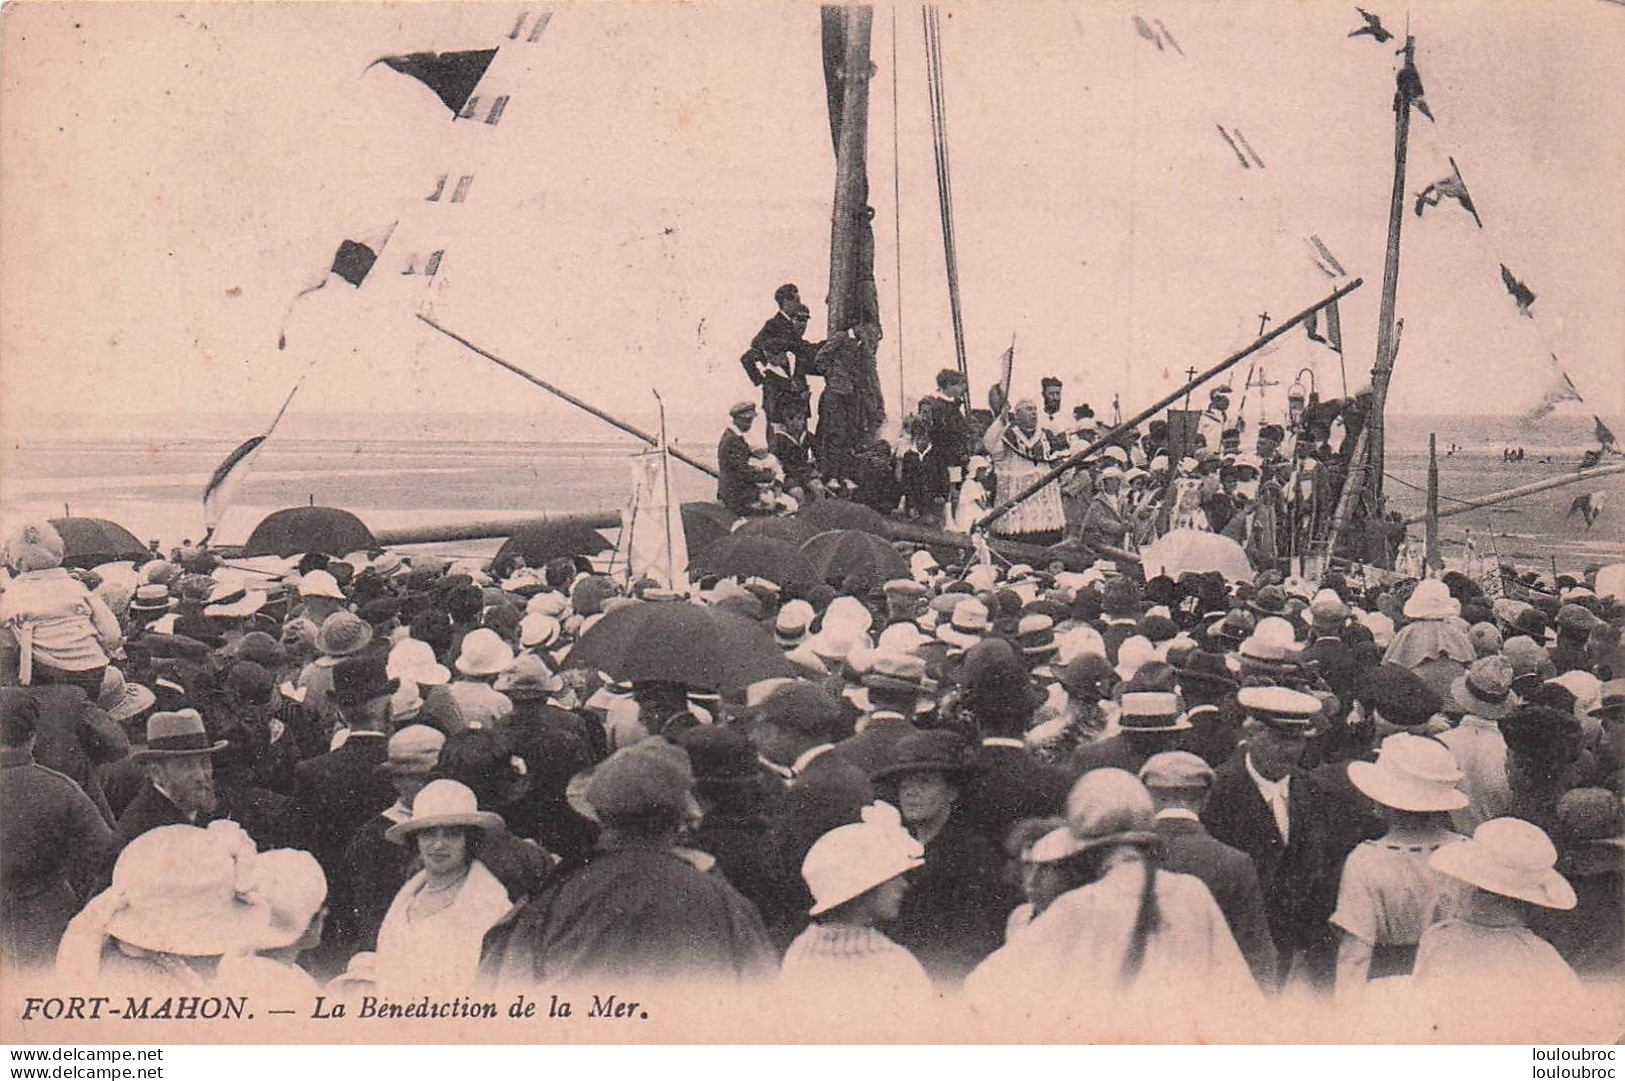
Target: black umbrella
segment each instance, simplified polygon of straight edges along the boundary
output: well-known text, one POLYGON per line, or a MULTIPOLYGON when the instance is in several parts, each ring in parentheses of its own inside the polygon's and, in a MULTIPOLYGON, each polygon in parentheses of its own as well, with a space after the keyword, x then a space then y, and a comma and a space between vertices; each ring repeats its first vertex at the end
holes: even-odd
POLYGON ((621 680, 673 682, 719 692, 739 689, 763 679, 796 676, 799 671, 788 661, 765 626, 730 612, 679 601, 657 601, 625 606, 608 613, 585 632, 570 653, 570 666, 594 668, 621 680))
POLYGON ((883 515, 866 505, 839 499, 827 499, 814 503, 798 512, 797 517, 816 526, 820 531, 837 530, 855 530, 879 537, 887 537, 887 522, 883 515))
POLYGON ((334 556, 342 556, 351 552, 378 548, 377 542, 367 526, 350 511, 328 507, 294 507, 272 513, 257 525, 243 546, 243 557, 270 555, 284 557, 311 552, 334 556))
POLYGON ((714 542, 689 563, 690 574, 724 577, 760 577, 781 586, 791 585, 808 586, 817 583, 811 564, 795 543, 774 538, 733 533, 714 542))
POLYGON ((523 556, 528 566, 539 567, 557 557, 592 557, 614 548, 596 528, 575 519, 544 520, 522 528, 505 541, 493 559, 492 568, 500 573, 509 568, 515 556, 523 556))
POLYGON ((65 547, 63 566, 79 568, 89 568, 100 564, 122 560, 143 561, 151 557, 151 551, 123 526, 105 519, 81 517, 66 517, 49 520, 62 539, 65 547))
POLYGON ((693 558, 716 541, 730 532, 737 517, 722 504, 705 502, 690 502, 681 505, 680 511, 683 524, 688 556, 693 558))
POLYGON ((773 517, 749 518, 734 531, 735 535, 769 537, 787 541, 798 547, 825 529, 816 524, 797 517, 773 517))
POLYGON ((855 530, 832 530, 818 535, 804 544, 802 550, 812 564, 812 570, 821 582, 838 582, 852 575, 866 577, 871 586, 878 586, 889 580, 911 577, 908 562, 889 542, 870 534, 855 530))

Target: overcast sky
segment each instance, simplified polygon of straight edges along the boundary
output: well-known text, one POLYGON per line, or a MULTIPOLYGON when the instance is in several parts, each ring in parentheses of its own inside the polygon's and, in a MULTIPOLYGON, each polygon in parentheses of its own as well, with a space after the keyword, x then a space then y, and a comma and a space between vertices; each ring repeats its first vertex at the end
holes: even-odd
MULTIPOLYGON (((0 113, 0 423, 19 431, 18 410, 165 413, 176 429, 219 409, 270 416, 307 364, 314 374, 292 409, 308 422, 326 411, 551 410, 540 394, 412 319, 420 310, 532 371, 644 424, 654 417, 653 387, 679 412, 717 411, 750 391, 736 362, 782 281, 797 281, 822 327, 833 170, 814 5, 563 4, 536 47, 505 50, 491 74, 513 98, 498 128, 457 123, 425 88, 371 61, 386 54, 502 42, 524 5, 6 4, 0 113), (337 283, 288 308, 296 292, 319 280, 338 241, 398 219, 386 256, 443 246, 448 254, 432 292, 397 274, 354 292, 337 283), (423 198, 441 171, 476 173, 467 203, 427 220, 423 198)), ((1279 319, 1329 291, 1303 239, 1314 232, 1365 285, 1343 307, 1347 371, 1352 385, 1371 367, 1392 165, 1394 47, 1346 35, 1361 24, 1351 3, 1203 2, 1133 8, 1108 3, 957 5, 942 20, 961 293, 974 382, 984 387, 1013 335, 1024 389, 1051 372, 1068 380, 1070 397, 1135 409, 1250 339, 1264 311, 1279 319), (1217 126, 1241 130, 1267 167, 1242 170, 1217 126), (1183 52, 1138 37, 1133 14, 1159 19, 1183 52)), ((1625 51, 1625 7, 1596 0, 1430 3, 1408 14, 1434 122, 1413 118, 1399 313, 1406 321, 1391 407, 1404 412, 1516 412, 1535 400, 1554 351, 1598 413, 1625 413, 1625 106, 1616 68, 1625 51), (1448 155, 1462 168, 1485 228, 1449 203, 1416 218, 1411 198, 1449 170, 1448 155), (1499 279, 1503 261, 1537 293, 1533 320, 1520 318, 1499 279)), ((910 401, 953 359, 917 9, 876 9, 870 163, 884 323, 882 378, 895 413, 900 369, 910 401), (894 228, 902 227, 901 320, 894 228)), ((1337 360, 1296 337, 1266 361, 1285 383, 1307 363, 1338 392, 1337 360)), ((1370 8, 1402 37, 1408 12, 1379 2, 1370 8)))

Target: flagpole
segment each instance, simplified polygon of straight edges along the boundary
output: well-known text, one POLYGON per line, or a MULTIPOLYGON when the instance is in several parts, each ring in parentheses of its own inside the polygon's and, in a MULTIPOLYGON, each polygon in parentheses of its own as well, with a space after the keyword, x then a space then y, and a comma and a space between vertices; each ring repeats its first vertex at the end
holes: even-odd
POLYGON ((1257 338, 1252 342, 1128 419, 1117 423, 1094 441, 1056 464, 1052 468, 1021 491, 993 508, 973 525, 973 530, 983 530, 1020 504, 1115 440, 1119 435, 1145 421, 1176 401, 1190 390, 1238 364, 1306 320, 1311 314, 1351 293, 1363 285, 1363 278, 1357 278, 1257 338))
POLYGON ((1381 511, 1385 455, 1385 408, 1397 344, 1394 323, 1400 259, 1400 246, 1404 209, 1408 136, 1412 103, 1412 89, 1419 84, 1414 77, 1414 37, 1407 35, 1402 52, 1404 61, 1396 82, 1394 102, 1395 120, 1394 169, 1384 275, 1381 294, 1376 359, 1372 374, 1373 397, 1367 424, 1370 435, 1367 446, 1371 466, 1368 478, 1374 507, 1381 511))
MULTIPOLYGON (((441 325, 424 313, 417 313, 417 318, 449 338, 482 357, 651 446, 660 446, 656 438, 517 366, 441 325)), ((667 448, 671 456, 715 478, 719 476, 717 469, 673 448, 667 448)))
POLYGON ((651 388, 657 402, 660 428, 659 433, 659 448, 661 455, 661 476, 664 498, 662 520, 665 537, 665 546, 667 558, 668 588, 677 589, 673 541, 671 527, 671 496, 669 474, 669 460, 664 403, 658 391, 651 388))

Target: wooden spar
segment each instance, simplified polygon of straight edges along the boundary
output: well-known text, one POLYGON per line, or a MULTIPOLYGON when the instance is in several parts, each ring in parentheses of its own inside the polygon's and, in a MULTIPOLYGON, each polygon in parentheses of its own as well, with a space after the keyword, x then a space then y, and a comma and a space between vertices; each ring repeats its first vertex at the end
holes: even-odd
POLYGON ((1394 157, 1395 162, 1379 319, 1376 359, 1372 374, 1373 395, 1367 425, 1370 435, 1367 448, 1370 466, 1368 477, 1373 497, 1372 506, 1380 513, 1385 459, 1385 406, 1397 345, 1395 330, 1395 309, 1399 270, 1401 229, 1404 215, 1407 150, 1413 89, 1420 85, 1414 70, 1414 38, 1407 36, 1403 51, 1404 61, 1397 79, 1394 107, 1396 116, 1394 157))
POLYGON ((973 529, 982 530, 1034 494, 1114 441, 1119 435, 1145 421, 1196 387, 1234 366, 1305 320, 1313 313, 1351 293, 1363 284, 1363 279, 1356 278, 1256 339, 1249 344, 1127 420, 1119 422, 1089 445, 1067 457, 1023 490, 993 508, 976 523, 973 529))
POLYGON ((1443 566, 1439 545, 1439 480, 1436 447, 1436 433, 1430 433, 1427 479, 1427 502, 1425 518, 1424 565, 1431 570, 1441 570, 1443 566))
POLYGON ((836 173, 832 212, 829 286, 827 302, 829 337, 833 338, 859 323, 878 320, 878 311, 865 310, 873 304, 859 284, 874 281, 872 224, 868 221, 867 134, 869 81, 872 74, 870 52, 873 12, 869 6, 853 5, 838 8, 841 54, 837 72, 840 88, 840 123, 836 140, 836 173))
MULTIPOLYGON (((658 447, 660 443, 655 437, 603 411, 579 398, 511 363, 434 321, 430 316, 419 313, 416 317, 442 334, 482 357, 649 445, 658 447)), ((718 477, 718 469, 669 446, 671 456, 713 477, 718 477)))
MULTIPOLYGON (((1619 463, 1577 472, 1491 493, 1465 500, 1452 500, 1452 505, 1437 511, 1437 517, 1443 518, 1544 491, 1593 479, 1625 472, 1625 463, 1619 463)), ((1423 514, 1408 517, 1403 520, 1405 525, 1412 525, 1425 520, 1427 516, 1423 514)))
MULTIPOLYGON (((548 522, 573 522, 597 529, 613 529, 621 527, 621 512, 613 510, 486 520, 454 524, 405 527, 373 531, 376 541, 382 547, 422 544, 437 544, 506 538, 525 528, 548 522)), ((934 547, 949 547, 969 551, 974 550, 974 542, 968 534, 951 533, 913 522, 887 520, 888 539, 934 547)), ((1048 561, 1048 549, 1042 546, 1006 541, 994 538, 989 546, 1003 557, 1041 565, 1048 561)), ((1102 557, 1125 563, 1139 563, 1138 555, 1119 549, 1096 545, 1093 550, 1102 557)))
POLYGON ((1326 553, 1328 559, 1336 557, 1341 536, 1351 520, 1356 499, 1362 487, 1364 473, 1369 468, 1369 458, 1366 452, 1370 435, 1369 426, 1364 426, 1361 430, 1349 459, 1350 471, 1343 485, 1328 533, 1326 553))

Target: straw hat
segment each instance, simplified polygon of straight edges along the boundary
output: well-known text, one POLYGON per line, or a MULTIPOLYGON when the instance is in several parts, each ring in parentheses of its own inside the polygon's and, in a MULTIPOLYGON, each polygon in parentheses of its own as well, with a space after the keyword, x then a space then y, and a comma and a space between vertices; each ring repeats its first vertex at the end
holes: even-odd
POLYGON ((543 658, 534 653, 527 652, 519 655, 497 678, 493 686, 495 690, 515 698, 537 698, 557 693, 564 688, 564 679, 550 669, 543 658))
POLYGON ((1520 819, 1502 817, 1480 825, 1469 840, 1439 848, 1430 859, 1430 866, 1438 871, 1491 893, 1522 900, 1545 908, 1567 910, 1575 908, 1577 898, 1571 885, 1555 868, 1557 853, 1547 834, 1537 826, 1520 819))
POLYGON ((539 614, 527 614, 519 622, 519 635, 520 645, 524 648, 548 647, 554 645, 562 636, 562 626, 556 618, 539 614))
POLYGON ((1312 726, 1314 718, 1321 712, 1321 700, 1312 695, 1282 687, 1265 686, 1261 687, 1243 687, 1237 694, 1237 701, 1249 717, 1275 727, 1306 729, 1312 726))
POLYGON ((1378 803, 1398 810, 1420 812, 1457 810, 1468 806, 1468 797, 1455 788, 1463 776, 1450 750, 1435 740, 1406 733, 1398 733, 1383 739, 1376 762, 1354 761, 1347 765, 1349 778, 1356 788, 1378 803))
POLYGON ((410 818, 389 828, 385 834, 387 840, 399 845, 406 845, 411 834, 425 829, 437 827, 474 827, 490 833, 502 827, 504 822, 500 815, 478 810, 477 800, 472 790, 457 781, 442 779, 431 782, 420 791, 413 801, 410 818))
POLYGON ((1500 720, 1511 713, 1516 703, 1510 691, 1514 675, 1513 667, 1498 654, 1477 659, 1463 675, 1454 680, 1451 687, 1451 695, 1457 705, 1466 712, 1488 720, 1500 720))
POLYGON ((876 641, 876 653, 886 653, 901 654, 913 653, 933 642, 933 638, 923 633, 916 624, 909 620, 888 625, 876 641))
POLYGON ((113 872, 112 887, 123 899, 106 924, 107 933, 120 941, 146 950, 182 956, 216 957, 254 946, 267 935, 271 921, 271 907, 253 891, 252 847, 235 824, 219 822, 206 829, 181 824, 162 826, 138 835, 120 854, 113 872))
POLYGON ((1443 581, 1436 579, 1425 579, 1417 585, 1404 605, 1403 614, 1409 620, 1440 620, 1454 617, 1460 614, 1460 604, 1450 594, 1448 588, 1443 581))
POLYGON ((953 609, 951 623, 937 627, 936 635, 942 641, 954 646, 967 649, 977 644, 991 628, 988 607, 981 601, 973 597, 957 601, 953 609))
POLYGON ((1119 728, 1125 732, 1167 732, 1182 731, 1192 728, 1191 722, 1180 712, 1178 696, 1173 693, 1154 691, 1133 691, 1122 694, 1119 728))
POLYGON ((562 593, 551 589, 534 594, 527 600, 525 610, 526 615, 542 615, 557 619, 563 617, 569 608, 569 599, 562 593))
POLYGON ((121 670, 108 665, 97 698, 97 706, 116 722, 123 722, 135 717, 154 705, 157 697, 150 689, 138 683, 127 682, 121 670))
POLYGON ((515 655, 511 647, 494 631, 488 628, 479 628, 469 632, 463 639, 460 652, 455 663, 456 671, 469 676, 487 676, 499 674, 513 662, 515 655))
POLYGON ((775 640, 781 648, 792 648, 802 643, 807 639, 810 627, 816 616, 815 610, 805 600, 798 599, 787 602, 777 613, 773 629, 775 640))
POLYGON ((322 623, 316 635, 315 643, 317 650, 327 657, 346 657, 359 653, 372 642, 373 631, 370 625, 358 616, 346 610, 330 614, 322 623))
POLYGON ((299 597, 323 597, 338 600, 346 599, 336 579, 330 572, 323 570, 313 570, 300 577, 298 587, 299 597))
POLYGON ((841 826, 826 833, 810 848, 802 863, 801 874, 815 900, 808 914, 815 917, 855 898, 901 874, 924 865, 924 847, 903 827, 898 809, 884 802, 877 802, 862 808, 860 823, 841 826))
POLYGON ((388 655, 386 673, 388 677, 410 682, 422 686, 435 686, 447 684, 451 678, 451 672, 437 661, 432 646, 426 642, 406 637, 394 644, 388 655))

